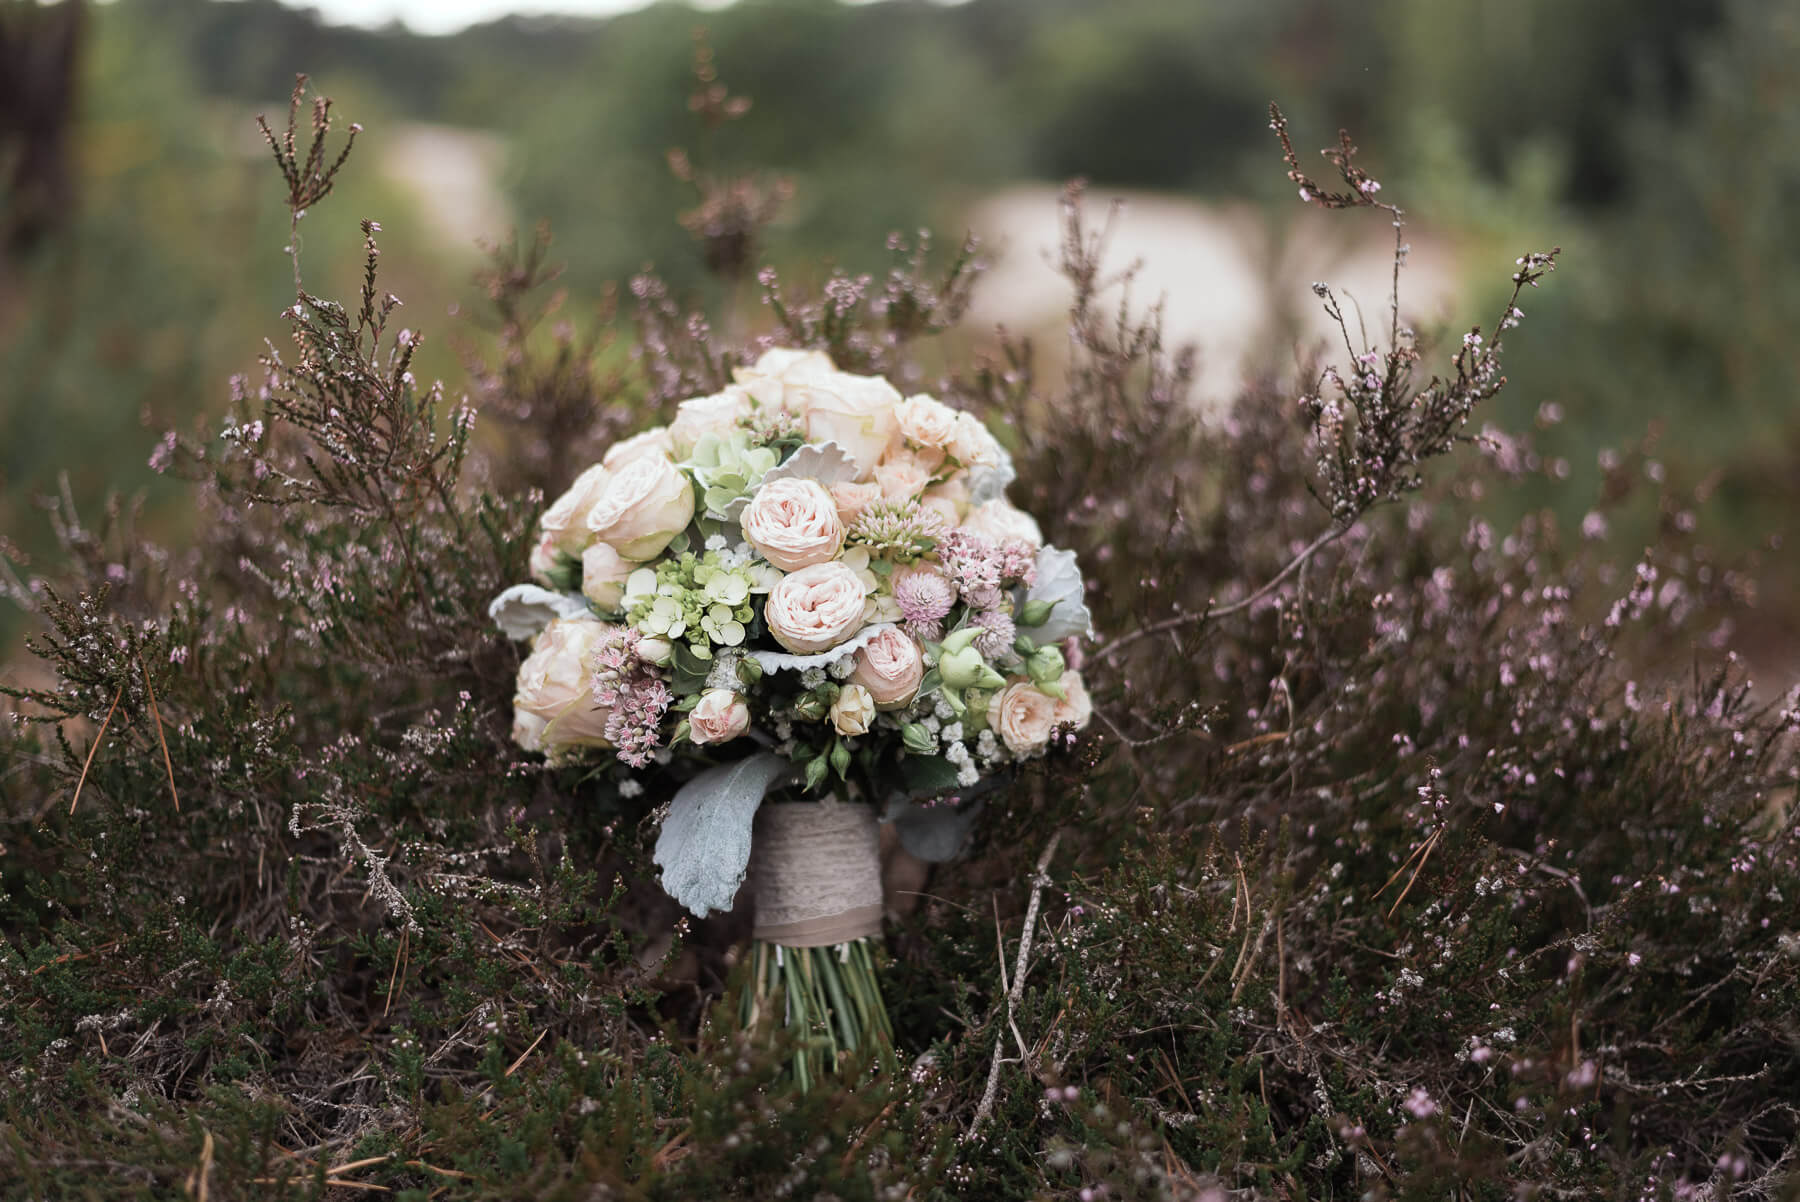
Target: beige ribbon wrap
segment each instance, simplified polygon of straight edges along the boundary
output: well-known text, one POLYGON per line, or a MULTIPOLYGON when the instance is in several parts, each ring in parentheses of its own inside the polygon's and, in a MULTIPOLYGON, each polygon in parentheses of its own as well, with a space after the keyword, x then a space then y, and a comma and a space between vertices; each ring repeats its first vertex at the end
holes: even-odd
POLYGON ((754 939, 799 949, 828 946, 879 934, 884 915, 878 829, 872 806, 827 800, 819 803, 768 803, 759 808, 754 824, 749 874, 755 906, 754 939))

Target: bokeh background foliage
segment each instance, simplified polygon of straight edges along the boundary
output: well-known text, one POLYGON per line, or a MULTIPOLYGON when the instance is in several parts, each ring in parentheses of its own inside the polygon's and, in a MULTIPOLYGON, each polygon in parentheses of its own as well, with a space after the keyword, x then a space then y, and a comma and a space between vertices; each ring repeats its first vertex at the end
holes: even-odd
MULTIPOLYGON (((7 3, 0 49, 33 71, 0 113, 5 526, 25 651, 8 660, 19 725, 0 755, 0 1193, 39 1197, 1404 1197, 1795 1197, 1800 921, 1791 752, 1793 568, 1779 551, 1796 481, 1793 237, 1796 12, 1770 4, 1193 4, 745 2, 703 17, 721 76, 755 107, 715 129, 689 111, 696 13, 666 4, 603 22, 508 21, 440 39, 330 28, 271 3, 126 0, 96 8, 7 3), (485 599, 522 572, 535 507, 610 437, 715 384, 753 336, 809 343, 985 412, 1025 467, 1015 496, 1090 568, 1102 646, 1087 670, 1103 714, 1088 740, 994 800, 967 859, 934 875, 891 926, 884 989, 895 1005, 903 1071, 799 1097, 781 1078, 782 1050, 713 1018, 742 930, 733 919, 682 925, 648 877, 646 809, 601 777, 519 763, 505 736, 515 653, 486 627, 485 599), (1430 468, 1425 490, 1367 513, 1259 605, 1200 622, 1201 602, 1247 597, 1332 525, 1307 407, 1314 347, 1258 348, 1221 397, 1195 393, 1196 363, 1118 309, 1080 235, 1051 248, 1075 305, 1033 349, 960 314, 963 283, 944 284, 964 215, 1017 181, 1087 173, 1101 186, 1261 201, 1273 247, 1295 202, 1266 129, 1269 96, 1283 97, 1304 151, 1353 126, 1384 189, 1457 253, 1450 313, 1419 312, 1427 376, 1477 314, 1491 340, 1517 254, 1561 242, 1564 269, 1524 298, 1488 440, 1430 468), (249 115, 276 112, 299 69, 365 127, 338 187, 300 224, 307 289, 348 306, 309 318, 327 367, 294 358, 288 208, 249 115), (665 161, 674 146, 719 178, 755 169, 793 189, 748 262, 774 274, 718 273, 679 218, 698 198, 665 161), (254 465, 307 447, 279 418, 336 387, 383 415, 352 442, 371 490, 282 498, 254 465), (405 299, 379 331, 354 320, 370 250, 358 219, 380 219, 379 290, 405 299), (950 235, 920 256, 888 237, 926 224, 950 235), (505 227, 542 215, 557 232, 550 249, 505 227), (258 367, 263 337, 289 362, 258 367)), ((1361 211, 1333 218, 1380 249, 1392 231, 1361 211)))

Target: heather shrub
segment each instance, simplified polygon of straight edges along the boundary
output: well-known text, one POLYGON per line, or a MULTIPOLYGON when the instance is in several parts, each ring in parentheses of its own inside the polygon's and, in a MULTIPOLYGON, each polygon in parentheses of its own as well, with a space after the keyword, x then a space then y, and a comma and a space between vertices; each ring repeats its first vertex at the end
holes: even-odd
MULTIPOLYGON (((1791 1197, 1800 1073, 1793 697, 1759 691, 1721 643, 1754 583, 1671 519, 1636 563, 1536 512, 1509 530, 1490 527, 1471 495, 1548 473, 1527 437, 1480 429, 1518 306, 1445 346, 1415 336, 1398 293, 1369 333, 1353 316, 1301 372, 1270 371, 1214 425, 1196 420, 1191 349, 1165 346, 1156 315, 1105 262, 1105 225, 1072 187, 1060 262, 1073 294, 1064 364, 1051 373, 1025 340, 945 342, 979 280, 980 248, 894 239, 885 276, 831 275, 811 288, 762 272, 762 319, 740 337, 643 275, 589 326, 562 318, 548 239, 501 248, 483 281, 502 343, 461 399, 411 371, 422 338, 380 284, 378 228, 366 222, 363 287, 341 303, 309 293, 296 247, 289 339, 237 384, 226 426, 170 433, 153 459, 190 483, 198 519, 191 545, 155 547, 134 530, 131 504, 53 514, 65 563, 31 582, 38 684, 13 687, 0 810, 0 1178, 7 1196, 653 1198, 1791 1197), (990 798, 968 855, 895 901, 882 986, 895 1011, 897 1059, 801 1094, 775 1031, 739 1031, 725 996, 744 922, 681 919, 650 876, 647 823, 664 781, 630 797, 606 774, 527 758, 508 737, 517 651, 487 622, 487 599, 521 577, 542 500, 602 446, 775 343, 827 349, 841 366, 916 382, 987 417, 1022 469, 1016 494, 1086 566, 1100 642, 1084 667, 1099 709, 1087 736, 990 798)), ((337 220, 329 190, 346 161, 326 104, 297 93, 289 127, 269 135, 295 225, 337 220)), ((1341 139, 1326 184, 1309 177, 1275 117, 1293 186, 1405 250, 1401 218, 1341 139)), ((757 263, 755 234, 725 179, 691 227, 714 266, 757 263)), ((1548 282, 1552 253, 1502 265, 1515 292, 1548 282)), ((1653 483, 1624 455, 1608 483, 1612 504, 1653 483)))

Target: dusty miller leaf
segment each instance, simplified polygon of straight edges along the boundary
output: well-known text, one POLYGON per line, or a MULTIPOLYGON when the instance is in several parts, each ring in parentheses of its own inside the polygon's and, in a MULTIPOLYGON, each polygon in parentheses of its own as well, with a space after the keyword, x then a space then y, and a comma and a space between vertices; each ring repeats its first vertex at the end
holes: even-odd
POLYGON ((753 818, 770 786, 793 768, 786 759, 764 751, 740 761, 711 768, 692 779, 678 791, 663 822, 653 855, 667 893, 697 916, 729 910, 745 876, 750 855, 753 818))

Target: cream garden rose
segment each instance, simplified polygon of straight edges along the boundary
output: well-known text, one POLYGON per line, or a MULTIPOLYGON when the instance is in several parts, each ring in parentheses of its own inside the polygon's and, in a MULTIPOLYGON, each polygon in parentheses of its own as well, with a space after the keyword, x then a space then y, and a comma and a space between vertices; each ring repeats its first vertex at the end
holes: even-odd
POLYGON ((658 556, 692 519, 695 506, 693 486, 689 478, 666 459, 646 456, 634 459, 610 478, 587 516, 587 528, 594 537, 611 545, 623 558, 642 562, 658 556))
POLYGON ((1044 543, 1043 535, 1035 519, 1003 498, 996 498, 972 509, 964 518, 960 527, 963 531, 998 542, 1023 541, 1035 548, 1042 547, 1044 543))
POLYGON ((804 655, 821 653, 847 640, 862 627, 866 589, 857 572, 836 560, 805 567, 784 577, 769 593, 763 612, 771 634, 787 651, 804 655))
POLYGON ((606 747, 605 728, 610 712, 597 706, 593 700, 592 657, 602 638, 617 628, 594 619, 553 619, 534 639, 532 653, 520 667, 514 700, 514 739, 526 750, 556 754, 564 749, 587 746, 606 747))
POLYGON ((899 433, 894 406, 901 400, 899 393, 885 379, 835 372, 830 375, 809 379, 797 388, 802 395, 807 438, 811 443, 836 442, 855 461, 859 480, 868 480, 899 433))
POLYGON ((865 509, 876 501, 882 499, 882 489, 876 481, 860 482, 841 482, 831 486, 830 493, 838 511, 839 517, 846 527, 852 525, 865 509))
POLYGON ((619 470, 634 459, 646 456, 673 457, 673 440, 669 427, 657 426, 614 444, 603 456, 603 465, 610 470, 619 470))
POLYGON ((626 582, 638 564, 624 558, 607 542, 595 542, 582 554, 582 592, 597 609, 605 613, 614 614, 622 610, 626 582))
POLYGON ((762 485, 743 512, 739 521, 746 540, 774 566, 790 572, 835 558, 843 546, 846 530, 831 494, 814 479, 781 478, 762 485))
POLYGON ((603 493, 611 477, 611 472, 602 464, 596 464, 582 472, 568 490, 547 509, 540 520, 540 529, 556 550, 579 556, 591 537, 587 525, 588 515, 603 493))
POLYGON ((730 689, 709 689, 703 693, 689 716, 691 740, 698 745, 725 743, 739 738, 749 730, 751 717, 747 703, 741 695, 730 689))
POLYGON ((965 467, 993 467, 1000 462, 1001 454, 999 445, 983 422, 967 411, 958 411, 955 416, 953 433, 944 445, 946 451, 965 467))
POLYGON ((900 505, 919 497, 931 482, 931 472, 912 457, 894 457, 877 466, 874 473, 875 483, 879 486, 882 498, 892 504, 900 505))
POLYGON ((890 627, 877 634, 856 653, 852 680, 868 691, 878 709, 892 709, 904 706, 916 696, 925 671, 922 652, 917 642, 897 627, 890 627))
POLYGON ((1022 757, 1032 755, 1044 749, 1057 722, 1058 700, 1043 693, 1028 681, 1017 681, 1007 686, 991 700, 988 715, 988 722, 1013 754, 1022 757))
POLYGON ((753 366, 734 369, 735 382, 760 405, 800 414, 804 412, 805 391, 799 386, 807 381, 835 374, 835 367, 824 352, 799 350, 791 348, 773 348, 763 354, 753 366))
POLYGON ((838 735, 855 736, 867 733, 876 713, 876 706, 870 691, 860 684, 852 683, 844 686, 830 708, 829 717, 838 735))
POLYGON ((900 434, 908 442, 920 447, 946 448, 954 437, 957 427, 958 411, 927 395, 917 395, 905 399, 895 408, 895 415, 900 434))
POLYGON ((680 458, 690 455, 703 436, 710 433, 724 437, 737 427, 740 421, 751 413, 753 407, 751 397, 743 389, 732 386, 717 394, 685 400, 678 405, 676 418, 668 428, 673 456, 680 458))

